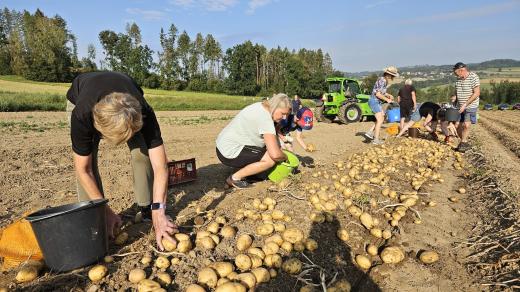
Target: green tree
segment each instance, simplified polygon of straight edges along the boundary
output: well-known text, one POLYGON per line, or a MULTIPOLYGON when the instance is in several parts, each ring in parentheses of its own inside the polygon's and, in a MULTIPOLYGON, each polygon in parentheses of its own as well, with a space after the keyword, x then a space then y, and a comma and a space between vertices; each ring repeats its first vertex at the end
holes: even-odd
POLYGON ((225 84, 227 92, 231 94, 244 95, 256 95, 259 91, 260 87, 256 83, 256 78, 255 74, 256 70, 256 56, 253 44, 249 41, 244 42, 246 43, 236 45, 232 48, 227 49, 224 59, 224 67, 227 69, 228 77, 225 84))
POLYGON ((180 62, 180 76, 182 80, 188 82, 190 78, 190 60, 191 42, 190 38, 186 31, 183 31, 179 37, 177 49, 178 53, 178 57, 180 62))
POLYGON ((160 41, 163 51, 159 53, 159 73, 162 79, 161 86, 166 89, 180 89, 177 80, 179 75, 180 69, 177 57, 176 42, 178 35, 178 31, 175 25, 173 23, 166 34, 161 27, 160 37, 160 41))

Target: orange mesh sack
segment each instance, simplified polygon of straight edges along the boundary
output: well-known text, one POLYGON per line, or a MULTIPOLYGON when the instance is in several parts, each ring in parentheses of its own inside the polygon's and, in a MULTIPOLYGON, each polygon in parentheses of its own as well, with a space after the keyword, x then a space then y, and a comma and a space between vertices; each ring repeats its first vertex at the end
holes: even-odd
POLYGON ((39 260, 43 259, 43 256, 32 228, 29 222, 25 219, 21 219, 4 228, 0 234, 0 256, 3 260, 2 270, 7 270, 17 266, 23 262, 29 259, 39 260))

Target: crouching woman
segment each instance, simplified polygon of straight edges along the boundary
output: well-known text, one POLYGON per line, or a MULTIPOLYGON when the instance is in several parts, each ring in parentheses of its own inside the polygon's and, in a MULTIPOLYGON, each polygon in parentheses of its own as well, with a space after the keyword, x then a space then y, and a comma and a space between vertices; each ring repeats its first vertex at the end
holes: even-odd
POLYGON ((217 156, 224 165, 239 169, 226 179, 226 183, 230 186, 236 188, 241 189, 249 187, 249 183, 245 180, 247 177, 259 174, 271 168, 278 162, 286 161, 287 157, 282 151, 277 136, 274 123, 286 119, 291 110, 291 102, 287 95, 283 94, 277 94, 268 100, 252 104, 242 109, 220 133, 216 140, 216 150, 217 156))

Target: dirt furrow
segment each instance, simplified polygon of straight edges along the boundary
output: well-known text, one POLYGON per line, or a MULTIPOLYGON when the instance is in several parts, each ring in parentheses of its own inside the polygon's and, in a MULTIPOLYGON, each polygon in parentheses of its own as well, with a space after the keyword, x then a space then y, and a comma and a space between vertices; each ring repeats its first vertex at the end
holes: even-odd
POLYGON ((489 119, 483 118, 485 119, 481 119, 481 124, 491 133, 504 145, 512 152, 516 154, 517 158, 520 158, 520 135, 511 131, 507 131, 494 123, 489 119))

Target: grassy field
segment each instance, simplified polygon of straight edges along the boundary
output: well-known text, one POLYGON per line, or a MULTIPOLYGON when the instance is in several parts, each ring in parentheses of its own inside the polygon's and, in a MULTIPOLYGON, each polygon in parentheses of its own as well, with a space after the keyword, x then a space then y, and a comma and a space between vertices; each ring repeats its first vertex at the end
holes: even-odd
MULTIPOLYGON (((70 85, 69 83, 53 83, 29 81, 17 76, 12 76, 0 76, 0 111, 64 111, 66 103, 65 95, 70 85)), ((222 94, 181 91, 174 91, 150 89, 144 89, 146 99, 154 109, 159 111, 166 110, 236 110, 241 109, 247 105, 261 100, 261 97, 239 96, 234 96, 222 94)))
MULTIPOLYGON (((64 111, 66 106, 65 95, 71 83, 54 83, 30 81, 18 76, 4 75, 0 77, 0 111, 64 111)), ((202 110, 238 110, 250 104, 261 100, 261 97, 241 96, 236 96, 214 93, 163 90, 157 89, 150 89, 144 88, 145 97, 149 104, 157 111, 202 110)), ((314 107, 314 102, 309 100, 304 100, 303 104, 310 107, 314 107)))

